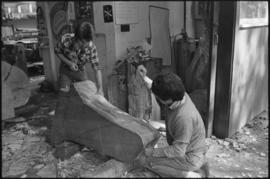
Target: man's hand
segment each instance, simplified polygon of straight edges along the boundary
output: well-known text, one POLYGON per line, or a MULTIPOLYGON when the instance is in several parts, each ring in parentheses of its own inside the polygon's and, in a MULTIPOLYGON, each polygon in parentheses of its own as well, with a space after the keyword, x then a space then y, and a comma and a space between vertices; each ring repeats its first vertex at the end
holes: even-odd
POLYGON ((160 127, 159 126, 158 131, 162 132, 166 132, 166 128, 162 127, 160 127))
POLYGON ((72 71, 78 71, 78 68, 77 64, 76 64, 72 62, 71 61, 70 68, 72 71))
POLYGON ((134 161, 134 165, 137 167, 138 166, 145 166, 146 164, 146 156, 144 152, 141 152, 136 158, 134 161))
POLYGON ((152 156, 153 152, 154 149, 152 147, 149 147, 145 148, 145 155, 148 156, 152 156))
POLYGON ((140 65, 137 67, 137 71, 139 75, 143 78, 146 76, 147 72, 146 68, 142 65, 140 65))
POLYGON ((140 75, 145 82, 146 85, 148 89, 151 89, 152 83, 153 81, 149 78, 146 76, 147 72, 146 68, 142 65, 139 65, 137 68, 136 74, 140 75))
POLYGON ((70 56, 71 60, 73 63, 77 63, 78 61, 78 57, 76 53, 72 53, 68 56, 70 56))

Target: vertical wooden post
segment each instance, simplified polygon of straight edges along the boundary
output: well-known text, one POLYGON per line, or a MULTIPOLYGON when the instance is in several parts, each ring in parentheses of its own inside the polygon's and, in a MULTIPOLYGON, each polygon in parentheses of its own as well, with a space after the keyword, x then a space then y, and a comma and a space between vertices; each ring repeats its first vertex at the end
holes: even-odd
POLYGON ((220 6, 219 19, 219 27, 218 31, 219 35, 219 40, 217 54, 216 81, 215 88, 214 115, 213 128, 213 132, 217 137, 221 138, 225 138, 229 136, 229 128, 230 112, 231 98, 232 76, 232 71, 234 51, 235 26, 236 16, 236 8, 237 2, 231 1, 221 1, 220 6))
POLYGON ((211 12, 211 23, 212 27, 210 34, 210 56, 209 54, 210 60, 210 65, 209 82, 208 101, 208 119, 206 129, 206 133, 207 137, 210 137, 212 134, 213 129, 214 111, 215 88, 216 76, 217 53, 218 42, 217 39, 218 36, 217 35, 218 26, 215 26, 215 24, 218 24, 219 4, 220 6, 219 2, 210 2, 213 3, 211 7, 212 7, 211 12))
POLYGON ((51 23, 50 14, 49 16, 50 12, 50 11, 49 7, 48 2, 44 2, 45 12, 45 17, 47 26, 49 42, 49 46, 50 60, 51 69, 53 84, 56 89, 57 86, 57 74, 56 65, 54 49, 53 37, 51 23))

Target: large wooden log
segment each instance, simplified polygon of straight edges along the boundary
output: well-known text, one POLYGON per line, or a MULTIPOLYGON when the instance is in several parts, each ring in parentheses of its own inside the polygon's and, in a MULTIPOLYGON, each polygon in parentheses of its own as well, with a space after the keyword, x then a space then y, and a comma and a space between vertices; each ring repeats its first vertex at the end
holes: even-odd
POLYGON ((74 83, 74 87, 72 87, 69 93, 59 96, 59 103, 57 104, 55 116, 52 127, 52 141, 55 146, 65 140, 70 140, 95 149, 101 154, 104 155, 110 156, 122 162, 129 162, 135 159, 145 146, 151 144, 159 138, 160 134, 152 127, 147 123, 141 120, 131 116, 127 113, 114 106, 110 103, 102 96, 94 94, 96 93, 95 83, 88 81, 74 83))
POLYGON ((2 67, 2 79, 12 88, 10 89, 21 88, 28 85, 29 83, 29 79, 27 75, 19 68, 13 65, 14 66, 12 66, 6 62, 2 61, 1 63, 2 67))
POLYGON ((2 72, 1 70, 2 78, 2 82, 5 82, 10 88, 12 92, 13 97, 13 101, 14 107, 19 107, 25 105, 28 101, 30 97, 31 93, 30 89, 29 88, 29 79, 28 77, 22 70, 15 66, 12 66, 6 62, 2 61, 1 63, 2 67, 1 66, 2 72))

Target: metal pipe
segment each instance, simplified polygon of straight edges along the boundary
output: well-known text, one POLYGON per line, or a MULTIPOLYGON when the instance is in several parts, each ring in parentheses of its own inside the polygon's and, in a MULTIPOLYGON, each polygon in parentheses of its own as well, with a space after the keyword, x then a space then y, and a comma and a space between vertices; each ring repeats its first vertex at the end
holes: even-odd
POLYGON ((186 1, 184 1, 184 32, 186 32, 186 1))

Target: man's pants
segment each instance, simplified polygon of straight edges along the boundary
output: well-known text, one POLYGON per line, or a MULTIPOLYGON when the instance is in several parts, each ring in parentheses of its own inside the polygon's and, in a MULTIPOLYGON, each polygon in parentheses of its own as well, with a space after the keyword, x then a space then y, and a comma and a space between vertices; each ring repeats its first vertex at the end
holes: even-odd
POLYGON ((62 90, 66 91, 65 90, 69 91, 70 86, 73 82, 84 81, 88 79, 87 76, 85 69, 76 71, 76 72, 70 70, 66 65, 62 64, 61 63, 60 70, 60 80, 59 78, 60 86, 60 90, 64 89, 62 90))
POLYGON ((162 177, 186 177, 190 171, 195 171, 197 170, 204 164, 205 160, 205 155, 203 154, 188 154, 183 157, 172 158, 158 157, 147 157, 146 160, 145 167, 150 170, 156 173, 162 177))

